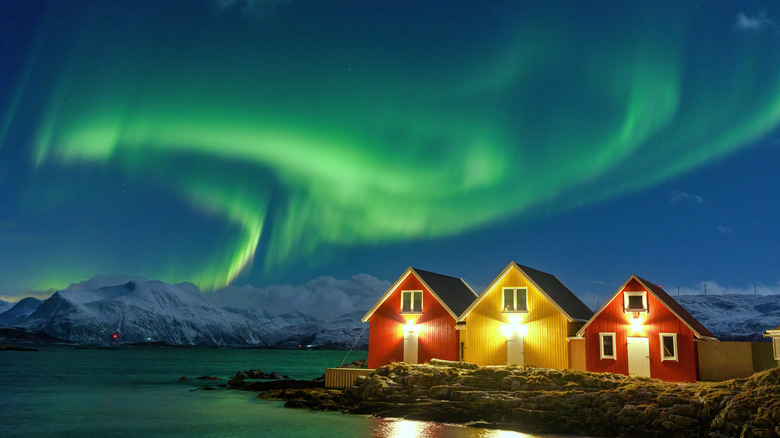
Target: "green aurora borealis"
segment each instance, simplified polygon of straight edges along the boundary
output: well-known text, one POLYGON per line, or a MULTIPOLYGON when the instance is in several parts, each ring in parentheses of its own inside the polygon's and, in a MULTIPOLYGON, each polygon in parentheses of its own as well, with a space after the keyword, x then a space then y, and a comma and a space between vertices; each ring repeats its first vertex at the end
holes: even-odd
MULTIPOLYGON (((210 216, 224 241, 212 242, 210 254, 158 254, 140 274, 170 281, 192 281, 205 290, 225 286, 242 274, 267 272, 327 254, 330 247, 359 248, 457 236, 544 211, 563 212, 655 186, 733 153, 771 134, 780 122, 780 56, 777 27, 768 22, 740 26, 738 7, 696 2, 654 2, 596 7, 585 2, 539 3, 498 2, 489 6, 466 2, 423 5, 408 3, 290 1, 253 14, 236 7, 220 10, 207 2, 118 2, 50 2, 34 20, 22 62, 13 68, 12 84, 4 95, 1 154, 13 147, 31 168, 31 180, 52 172, 72 177, 101 168, 145 189, 173 194, 191 209, 180 214, 210 216)), ((126 261, 95 267, 95 255, 71 262, 81 270, 141 269, 126 261)), ((47 202, 44 183, 28 183, 24 205, 47 202)), ((86 186, 70 194, 83 202, 91 196, 86 186)), ((166 217, 160 226, 176 230, 176 219, 166 217)))

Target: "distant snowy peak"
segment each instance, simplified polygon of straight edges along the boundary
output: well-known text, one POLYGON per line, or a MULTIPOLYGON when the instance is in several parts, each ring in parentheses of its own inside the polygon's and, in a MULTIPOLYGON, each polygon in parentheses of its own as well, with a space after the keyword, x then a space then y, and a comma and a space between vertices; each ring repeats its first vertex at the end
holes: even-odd
POLYGON ((759 341, 763 340, 762 332, 780 326, 780 295, 758 295, 728 294, 726 295, 688 295, 674 297, 687 311, 707 328, 719 339, 723 341, 734 340, 746 340, 759 341))
POLYGON ((10 326, 15 325, 22 321, 35 311, 40 305, 42 301, 33 297, 27 297, 16 303, 8 303, 10 306, 6 308, 0 308, 0 326, 10 326))
POLYGON ((0 314, 8 310, 15 305, 15 303, 9 302, 2 300, 0 300, 0 314))
POLYGON ((155 341, 176 345, 275 346, 291 347, 302 343, 306 345, 340 347, 351 345, 354 341, 352 330, 361 324, 357 318, 350 323, 319 321, 307 314, 297 311, 276 315, 259 308, 220 307, 208 301, 190 284, 173 285, 158 281, 135 279, 123 284, 100 287, 96 289, 71 289, 59 291, 43 301, 28 297, 0 314, 0 326, 21 328, 33 332, 39 332, 72 342, 84 344, 131 343, 155 341))

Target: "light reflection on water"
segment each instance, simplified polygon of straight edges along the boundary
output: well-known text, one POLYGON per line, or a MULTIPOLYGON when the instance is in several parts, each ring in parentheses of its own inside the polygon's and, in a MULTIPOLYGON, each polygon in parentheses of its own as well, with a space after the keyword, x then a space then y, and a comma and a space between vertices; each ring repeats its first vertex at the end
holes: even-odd
POLYGON ((372 418, 371 438, 448 438, 452 437, 459 438, 463 437, 474 438, 519 438, 537 437, 541 435, 533 435, 511 431, 476 428, 460 425, 389 418, 372 418))

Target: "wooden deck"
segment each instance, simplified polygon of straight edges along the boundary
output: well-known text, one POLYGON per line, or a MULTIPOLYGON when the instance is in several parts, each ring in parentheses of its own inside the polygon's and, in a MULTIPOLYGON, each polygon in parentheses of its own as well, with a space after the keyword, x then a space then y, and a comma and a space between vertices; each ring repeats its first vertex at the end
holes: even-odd
POLYGON ((325 375, 325 387, 335 389, 346 389, 354 385, 355 379, 359 376, 371 374, 376 369, 358 368, 327 368, 325 375))

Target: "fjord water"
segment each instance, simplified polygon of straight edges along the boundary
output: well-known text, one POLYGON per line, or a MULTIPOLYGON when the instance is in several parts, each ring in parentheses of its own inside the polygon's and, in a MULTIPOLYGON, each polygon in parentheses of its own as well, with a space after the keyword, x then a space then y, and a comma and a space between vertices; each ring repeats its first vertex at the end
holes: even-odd
MULTIPOLYGON (((259 369, 268 372, 277 371, 293 378, 311 379, 322 375, 326 367, 338 366, 346 356, 344 351, 139 347, 122 347, 115 349, 80 349, 62 346, 45 346, 36 351, 2 351, 0 357, 0 435, 6 437, 61 436, 70 437, 242 437, 247 436, 270 437, 460 437, 464 438, 526 436, 522 434, 427 422, 418 422, 284 408, 281 403, 256 399, 256 393, 219 388, 210 392, 202 389, 206 384, 219 385, 240 370, 259 369), (203 381, 194 378, 206 375, 221 377, 222 381, 203 381), (186 374, 190 380, 178 380, 186 374)), ((365 350, 349 354, 348 362, 367 357, 365 350)))

